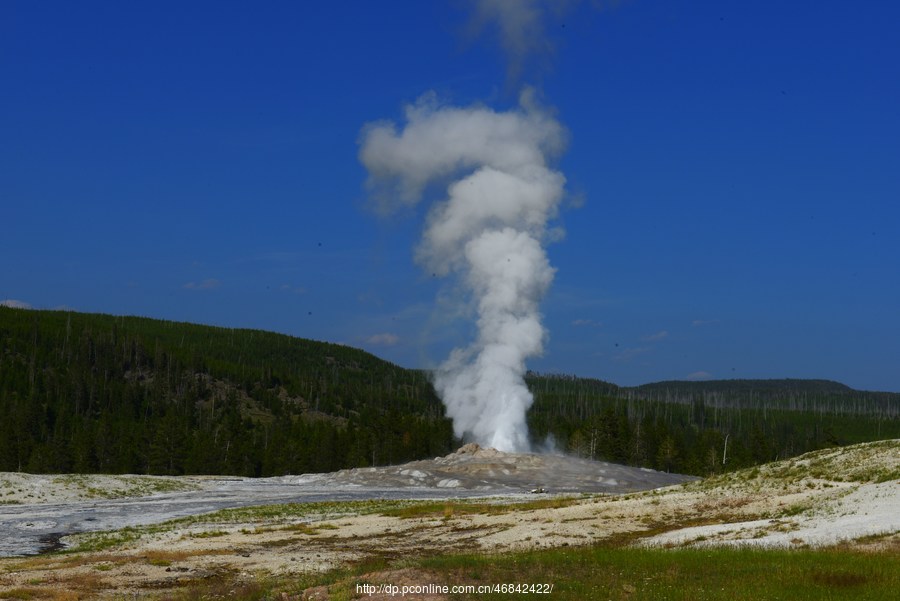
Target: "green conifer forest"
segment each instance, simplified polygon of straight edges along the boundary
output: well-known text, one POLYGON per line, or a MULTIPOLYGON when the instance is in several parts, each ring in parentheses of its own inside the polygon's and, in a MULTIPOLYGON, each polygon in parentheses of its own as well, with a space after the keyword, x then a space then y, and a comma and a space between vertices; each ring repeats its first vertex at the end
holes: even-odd
MULTIPOLYGON (((223 474, 262 476, 331 471, 343 468, 390 464, 446 454, 460 444, 424 371, 405 369, 355 348, 261 331, 223 328, 142 318, 0 307, 0 471, 59 473, 223 474)), ((599 460, 700 475, 739 468, 828 446, 900 437, 900 394, 855 391, 835 382, 802 380, 667 382, 631 388, 577 376, 528 374, 527 382, 536 399, 528 417, 534 444, 599 460)))

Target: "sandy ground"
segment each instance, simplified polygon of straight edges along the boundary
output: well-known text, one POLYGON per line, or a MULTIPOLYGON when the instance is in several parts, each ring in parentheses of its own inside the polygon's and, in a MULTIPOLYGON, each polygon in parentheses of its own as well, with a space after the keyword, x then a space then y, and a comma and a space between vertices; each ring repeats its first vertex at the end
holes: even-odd
MULTIPOLYGON (((748 545, 787 547, 841 545, 900 549, 900 441, 889 441, 815 453, 750 470, 648 491, 617 495, 561 496, 507 493, 489 500, 435 501, 425 510, 402 509, 410 502, 385 501, 358 504, 295 505, 280 511, 241 510, 198 517, 174 524, 135 529, 119 536, 117 542, 99 550, 0 560, 0 591, 23 591, 20 597, 65 599, 115 597, 151 597, 195 582, 241 582, 273 575, 290 577, 328 570, 363 558, 382 557, 394 560, 449 552, 495 552, 574 545, 619 544, 659 546, 748 545)), ((74 536, 71 543, 98 546, 98 534, 74 536)), ((402 571, 388 575, 395 583, 406 577, 402 571)), ((310 590, 308 595, 324 594, 324 590, 310 590)))

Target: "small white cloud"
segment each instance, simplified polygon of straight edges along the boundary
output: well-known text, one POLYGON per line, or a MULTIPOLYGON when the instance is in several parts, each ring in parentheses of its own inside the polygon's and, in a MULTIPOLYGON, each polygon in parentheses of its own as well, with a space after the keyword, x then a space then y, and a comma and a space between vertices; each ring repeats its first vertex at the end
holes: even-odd
POLYGON ((712 374, 706 371, 696 371, 686 376, 686 379, 691 380, 707 380, 713 378, 712 374))
POLYGON ((636 347, 632 348, 627 348, 613 358, 618 361, 623 361, 627 362, 632 360, 640 355, 644 354, 653 350, 652 347, 636 347))
POLYGON ((307 289, 303 287, 299 286, 295 286, 288 284, 284 284, 280 286, 280 290, 298 295, 302 295, 306 293, 307 289))
POLYGON ((699 319, 692 321, 692 327, 700 327, 714 324, 719 323, 720 319, 702 320, 699 319))
POLYGON ((28 303, 23 301, 12 299, 7 299, 0 302, 0 306, 11 308, 24 309, 32 309, 33 307, 28 303))
POLYGON ((547 229, 546 238, 547 243, 557 243, 563 241, 566 237, 566 232, 564 228, 560 227, 555 227, 547 229))
POLYGON ((646 336, 641 339, 644 341, 659 341, 665 339, 668 335, 668 331, 663 330, 654 334, 646 336))
POLYGON ((394 346, 400 341, 399 336, 392 333, 381 333, 372 336, 367 339, 366 342, 371 345, 384 346, 394 346))
POLYGON ((602 323, 596 321, 591 319, 576 319, 571 322, 573 326, 578 327, 601 327, 602 323))
POLYGON ((582 192, 577 193, 567 196, 566 201, 568 208, 575 209, 581 208, 585 205, 586 201, 586 195, 582 192))
POLYGON ((214 289, 220 287, 221 283, 218 279, 213 278, 209 278, 198 282, 189 282, 183 285, 183 289, 194 290, 207 290, 214 289))

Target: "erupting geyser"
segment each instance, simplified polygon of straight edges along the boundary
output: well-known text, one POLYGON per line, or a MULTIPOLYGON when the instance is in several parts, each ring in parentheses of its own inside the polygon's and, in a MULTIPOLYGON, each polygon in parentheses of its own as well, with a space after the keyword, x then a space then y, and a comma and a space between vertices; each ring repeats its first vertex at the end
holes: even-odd
POLYGON ((539 304, 555 275, 543 246, 552 235, 547 223, 555 217, 564 192, 565 177, 547 165, 565 148, 566 131, 547 111, 538 106, 528 88, 520 96, 518 107, 502 113, 480 106, 464 108, 441 106, 431 93, 406 109, 406 122, 399 131, 395 123, 371 123, 362 132, 360 158, 370 173, 370 184, 382 188, 379 198, 386 208, 419 202, 428 184, 450 180, 446 198, 432 207, 415 259, 429 271, 441 276, 456 275, 470 294, 477 313, 478 338, 467 348, 454 350, 436 372, 435 386, 453 420, 456 435, 503 451, 520 452, 530 449, 525 415, 533 400, 524 382, 526 359, 541 354, 546 333, 540 321, 539 304))
MULTIPOLYGON (((548 229, 548 222, 555 217, 564 192, 565 177, 548 166, 565 148, 566 132, 553 116, 536 103, 533 89, 524 88, 517 107, 501 113, 482 106, 462 107, 441 106, 431 92, 406 109, 405 122, 399 130, 393 122, 370 123, 362 132, 360 156, 384 209, 418 203, 428 186, 450 181, 445 198, 433 206, 415 259, 432 274, 458 277, 476 312, 478 335, 468 348, 455 349, 435 373, 435 384, 459 437, 511 453, 530 450, 525 415, 533 400, 524 382, 526 359, 541 354, 546 334, 540 320, 539 305, 554 276, 543 246, 558 230, 548 229)), ((472 31, 494 30, 508 59, 510 82, 523 72, 531 55, 545 53, 552 47, 544 34, 543 22, 547 12, 561 16, 567 3, 562 0, 473 0, 472 31)))

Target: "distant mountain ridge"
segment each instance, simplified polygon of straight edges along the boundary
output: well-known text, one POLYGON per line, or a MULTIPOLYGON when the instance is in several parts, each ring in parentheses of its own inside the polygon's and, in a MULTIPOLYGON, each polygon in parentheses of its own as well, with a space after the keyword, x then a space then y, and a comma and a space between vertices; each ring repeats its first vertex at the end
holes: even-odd
POLYGON ((832 409, 841 404, 847 412, 867 414, 877 410, 893 416, 900 416, 900 393, 858 390, 836 381, 821 379, 799 379, 793 378, 771 379, 673 380, 653 382, 635 386, 621 386, 602 380, 565 374, 545 374, 529 371, 525 379, 534 390, 564 389, 577 396, 598 395, 615 398, 655 400, 680 404, 689 403, 702 399, 724 406, 742 407, 763 402, 785 409, 819 410, 825 405, 832 409))
POLYGON ((828 394, 837 394, 855 392, 862 392, 836 381, 821 379, 802 379, 787 378, 783 379, 733 379, 711 380, 671 380, 654 382, 632 387, 624 387, 628 389, 643 391, 660 390, 697 391, 746 391, 750 390, 773 393, 778 392, 828 394))
POLYGON ((666 399, 675 403, 697 398, 720 401, 734 400, 780 402, 782 406, 799 404, 805 409, 812 409, 815 405, 843 403, 847 406, 867 407, 863 412, 868 412, 876 406, 893 415, 900 413, 900 393, 875 391, 857 390, 839 382, 821 379, 736 379, 730 380, 686 381, 663 381, 619 389, 619 394, 647 398, 666 399))

